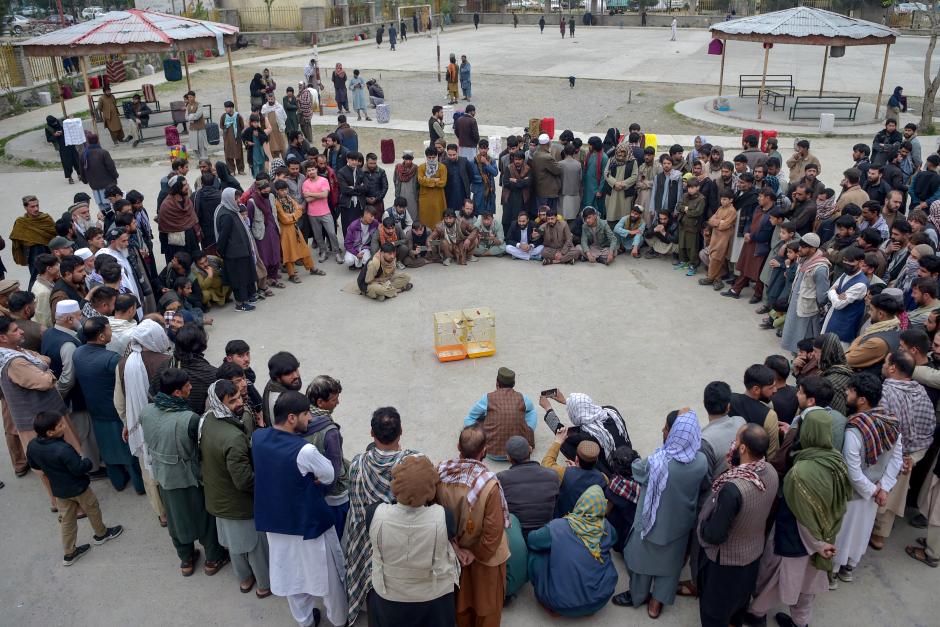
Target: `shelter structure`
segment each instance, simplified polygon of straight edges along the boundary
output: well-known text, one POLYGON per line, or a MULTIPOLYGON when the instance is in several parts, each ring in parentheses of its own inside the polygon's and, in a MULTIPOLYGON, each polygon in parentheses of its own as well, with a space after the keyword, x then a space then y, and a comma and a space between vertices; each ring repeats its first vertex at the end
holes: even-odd
MULTIPOLYGON (((234 103, 238 104, 231 55, 231 46, 235 44, 239 30, 237 26, 136 9, 107 12, 97 18, 26 40, 19 44, 28 56, 63 57, 80 57, 85 90, 89 100, 89 112, 93 109, 88 74, 88 56, 95 55, 175 52, 181 52, 186 73, 187 87, 191 89, 186 52, 216 49, 227 57, 234 103)), ((59 81, 57 66, 53 63, 57 82, 59 81)), ((92 114, 92 122, 97 133, 97 122, 92 114)))
POLYGON ((878 117, 891 44, 896 42, 897 32, 883 25, 811 7, 801 6, 774 12, 750 16, 715 24, 710 27, 713 38, 722 41, 719 97, 722 91, 724 63, 728 39, 763 43, 764 53, 762 80, 758 100, 758 119, 762 117, 764 91, 770 50, 774 44, 791 44, 825 46, 820 82, 819 95, 823 93, 828 56, 842 57, 846 46, 885 45, 885 53, 874 117, 878 117))

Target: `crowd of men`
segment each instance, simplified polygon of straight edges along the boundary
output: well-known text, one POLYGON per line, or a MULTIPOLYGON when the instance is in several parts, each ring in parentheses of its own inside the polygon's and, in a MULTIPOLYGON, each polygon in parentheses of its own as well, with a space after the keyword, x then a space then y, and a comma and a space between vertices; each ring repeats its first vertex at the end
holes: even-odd
POLYGON ((350 624, 364 611, 371 625, 499 625, 502 609, 529 580, 539 603, 555 616, 588 616, 609 603, 645 608, 654 619, 679 596, 698 597, 702 625, 765 624, 768 612, 782 625, 808 625, 818 596, 851 581, 867 549, 884 550, 895 523, 927 529, 906 554, 931 568, 940 564, 940 438, 936 438, 940 375, 938 230, 940 226, 940 153, 924 156, 913 123, 900 132, 892 119, 870 145, 858 143, 837 187, 821 182, 822 166, 803 139, 785 159, 776 139, 745 135, 733 158, 698 136, 688 152, 678 144, 659 156, 638 125, 582 142, 566 129, 555 142, 546 132, 509 137, 501 153, 479 136, 474 105, 465 106, 448 140, 441 106, 428 121, 431 143, 420 166, 407 152, 389 182, 374 153, 361 154, 355 131, 341 114, 338 128, 313 148, 308 128, 293 128, 278 151, 268 135, 281 115, 260 74, 268 109, 245 120, 228 105, 224 118, 227 163, 202 160, 191 186, 188 161, 176 160, 160 184, 153 218, 138 190, 121 191, 113 162, 94 137, 84 161, 95 199, 81 192, 58 220, 40 210, 38 198, 28 195, 10 236, 13 261, 30 269, 30 284, 0 280, 0 387, 7 444, 16 475, 39 474, 61 523, 64 565, 70 566, 91 548, 77 542, 77 518, 88 516, 97 545, 121 536, 123 528, 106 525, 89 481, 107 478, 119 492, 131 483, 169 534, 182 576, 214 575, 231 562, 241 593, 285 596, 297 624, 350 624), (412 288, 406 269, 503 255, 544 264, 613 263, 617 256, 664 258, 703 285, 737 300, 750 287, 762 328, 778 330, 785 353, 746 368, 740 393, 718 380, 704 388, 705 427, 688 407, 670 412, 663 422, 663 445, 643 457, 628 437, 631 417, 584 394, 553 391, 537 399, 556 438, 541 462, 533 461, 537 404, 515 390, 515 372, 501 367, 495 386, 469 410, 458 439, 458 458, 437 462, 401 446, 402 418, 393 407, 378 407, 371 419, 372 444, 361 454, 347 452, 334 416, 343 386, 331 376, 319 375, 301 392, 300 361, 283 351, 268 360, 268 381, 259 392, 247 342, 229 340, 222 365, 206 361, 208 311, 231 301, 244 313, 297 277, 298 264, 316 277, 329 258, 358 273, 352 290, 381 301, 412 288), (231 172, 244 168, 243 147, 255 178, 245 190, 231 172), (611 552, 623 553, 630 584, 619 583, 611 552), (509 461, 510 468, 495 475, 486 460, 509 461), (568 427, 551 402, 565 406, 568 427), (156 266, 156 240, 165 263, 156 266))

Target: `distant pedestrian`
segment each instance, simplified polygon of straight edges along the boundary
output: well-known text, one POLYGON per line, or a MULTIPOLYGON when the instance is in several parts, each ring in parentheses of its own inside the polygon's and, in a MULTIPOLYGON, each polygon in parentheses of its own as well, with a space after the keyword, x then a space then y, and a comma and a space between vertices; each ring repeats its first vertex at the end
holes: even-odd
POLYGON ((572 15, 571 17, 570 15, 568 23, 569 31, 570 36, 573 38, 575 31, 575 21, 572 15))
POLYGON ((459 69, 459 75, 460 85, 464 95, 463 99, 469 101, 471 98, 471 65, 468 61, 466 55, 461 55, 461 63, 459 69))
POLYGON ((475 12, 473 16, 473 21, 475 29, 476 30, 478 30, 479 25, 480 21, 480 16, 478 12, 475 12))
POLYGON ((640 11, 641 25, 643 27, 647 26, 647 11, 645 7, 640 11))
POLYGON ((566 23, 563 17, 561 17, 559 23, 560 31, 562 39, 566 38, 565 37, 566 29, 566 23))
POLYGON ((545 21, 544 16, 541 16, 538 23, 539 25, 540 30, 540 34, 544 34, 544 30, 546 22, 545 21))
POLYGON ((406 22, 403 18, 400 22, 400 32, 402 40, 403 41, 407 41, 407 26, 406 22))
POLYGON ((377 30, 376 35, 377 47, 381 47, 382 42, 384 36, 385 28, 384 24, 379 26, 377 30))
POLYGON ((391 23, 388 30, 390 47, 392 51, 395 51, 395 47, 397 42, 397 31, 394 24, 391 23))
POLYGON ((672 34, 670 42, 671 41, 676 41, 677 39, 677 26, 678 28, 677 18, 674 17, 671 23, 671 30, 672 34))
POLYGON ((420 30, 418 20, 417 12, 412 15, 412 19, 413 31, 415 34, 420 33, 420 30))
POLYGON ((513 13, 513 24, 514 28, 517 28, 519 23, 518 16, 516 13, 513 13))

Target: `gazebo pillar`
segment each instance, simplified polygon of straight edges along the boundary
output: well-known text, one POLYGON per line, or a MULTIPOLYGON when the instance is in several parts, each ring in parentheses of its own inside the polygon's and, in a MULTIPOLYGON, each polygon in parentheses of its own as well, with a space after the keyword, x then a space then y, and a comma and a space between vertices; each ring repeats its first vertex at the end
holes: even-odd
POLYGON ((720 97, 722 95, 723 85, 723 79, 725 63, 725 56, 727 45, 727 40, 722 40, 722 51, 720 71, 719 86, 719 91, 718 96, 720 97))
POLYGON ((763 102, 762 98, 765 86, 769 57, 769 51, 773 44, 769 42, 763 42, 764 50, 764 59, 762 76, 760 89, 758 95, 758 103, 757 118, 758 120, 762 119, 763 102))
POLYGON ((820 98, 823 93, 824 84, 826 73, 827 62, 829 54, 830 47, 827 45, 825 48, 824 56, 824 60, 822 68, 820 85, 818 94, 820 98))
POLYGON ((181 50, 180 53, 182 57, 183 64, 187 86, 187 91, 192 91, 189 71, 188 66, 188 51, 181 50))
POLYGON ((56 86, 59 92, 59 98, 64 118, 68 116, 65 104, 65 100, 62 92, 62 88, 60 76, 57 65, 57 57, 51 57, 51 59, 56 86))
POLYGON ((95 115, 93 99, 91 93, 90 85, 87 73, 87 57, 83 56, 80 59, 80 63, 84 84, 85 92, 88 104, 88 108, 93 127, 94 133, 98 136, 99 132, 95 115))
POLYGON ((237 95, 235 83, 234 69, 233 69, 231 53, 231 45, 225 47, 229 71, 232 94, 232 101, 235 106, 235 111, 238 111, 237 95))
POLYGON ((881 99, 883 95, 883 90, 891 44, 889 42, 886 46, 882 71, 878 95, 876 102, 875 119, 879 119, 880 108, 881 104, 881 99))

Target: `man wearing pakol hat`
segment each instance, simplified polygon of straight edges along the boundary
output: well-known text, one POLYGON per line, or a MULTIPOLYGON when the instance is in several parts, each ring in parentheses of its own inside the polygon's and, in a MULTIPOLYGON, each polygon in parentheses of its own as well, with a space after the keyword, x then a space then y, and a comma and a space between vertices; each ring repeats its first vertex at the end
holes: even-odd
POLYGON ((70 418, 77 437, 81 444, 80 454, 92 461, 92 478, 102 478, 105 473, 100 468, 100 454, 82 387, 76 382, 74 359, 75 350, 83 344, 78 334, 81 327, 82 315, 79 301, 68 299, 62 299, 54 305, 54 325, 42 334, 41 354, 49 359, 50 372, 57 378, 56 389, 69 407, 70 418))
POLYGON ((822 306, 828 299, 830 262, 820 248, 820 238, 815 232, 803 234, 800 240, 798 253, 800 261, 789 299, 789 305, 782 335, 782 348, 796 354, 799 340, 818 336, 821 328, 822 320, 820 315, 822 306))
POLYGON ((547 205, 551 208, 558 209, 558 199, 561 189, 561 180, 562 168, 550 154, 550 139, 547 134, 543 133, 538 136, 539 146, 533 155, 529 164, 531 169, 533 189, 535 193, 537 206, 547 205))
POLYGON ((423 625, 452 625, 456 623, 454 589, 461 579, 453 548, 449 541, 444 508, 434 502, 439 476, 433 464, 423 454, 404 457, 391 471, 391 491, 395 500, 391 505, 380 502, 367 509, 366 521, 372 547, 372 591, 368 600, 369 623, 378 627, 395 627, 406 624, 423 625), (428 568, 415 568, 414 555, 431 555, 428 568))
POLYGON ((607 480, 603 473, 595 467, 602 450, 599 444, 592 440, 583 440, 578 444, 573 465, 563 465, 558 463, 557 459, 560 447, 568 436, 568 431, 567 427, 561 427, 555 434, 554 443, 543 458, 540 465, 555 471, 561 480, 558 496, 555 506, 553 518, 563 517, 570 513, 573 509, 584 490, 593 485, 597 485, 603 489, 607 486, 607 480))
POLYGON ((50 215, 40 211, 38 198, 33 195, 27 195, 21 200, 26 214, 17 218, 9 237, 11 241, 14 262, 19 265, 28 267, 30 272, 29 289, 37 276, 34 263, 38 255, 49 252, 48 244, 50 240, 56 236, 54 221, 50 215))
POLYGON ((487 439, 487 456, 493 460, 506 461, 506 441, 513 436, 523 436, 530 445, 534 447, 534 430, 537 424, 537 412, 531 399, 514 390, 515 382, 515 372, 505 367, 500 367, 497 373, 495 390, 484 395, 470 410, 464 421, 465 428, 480 423, 487 439))
POLYGON ((900 346, 900 324, 897 316, 903 309, 903 296, 897 288, 888 288, 871 297, 869 304, 870 324, 861 335, 856 338, 845 352, 847 365, 856 370, 865 370, 870 369, 876 374, 880 374, 881 365, 889 354, 900 346))
POLYGON ((9 297, 15 292, 20 290, 20 285, 19 281, 12 279, 2 279, 0 282, 0 315, 9 316, 10 314, 8 306, 9 297))

